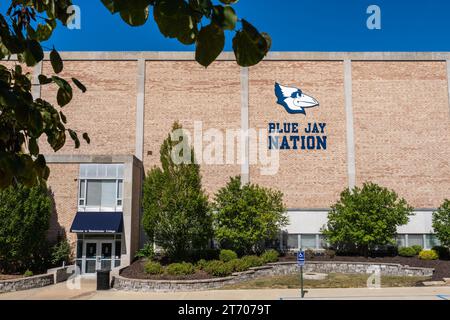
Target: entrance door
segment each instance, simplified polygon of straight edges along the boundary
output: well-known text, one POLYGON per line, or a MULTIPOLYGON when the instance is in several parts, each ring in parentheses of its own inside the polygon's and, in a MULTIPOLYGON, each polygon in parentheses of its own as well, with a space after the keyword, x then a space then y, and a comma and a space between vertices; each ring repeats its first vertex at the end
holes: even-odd
POLYGON ((108 241, 100 240, 86 240, 84 252, 85 252, 85 262, 84 273, 87 274, 94 273, 98 270, 102 269, 111 270, 112 262, 113 241, 107 240, 108 241))
POLYGON ((84 273, 88 274, 89 273, 95 273, 95 272, 97 268, 97 249, 98 251, 97 241, 86 241, 85 244, 85 251, 84 249, 85 255, 85 264, 84 273))

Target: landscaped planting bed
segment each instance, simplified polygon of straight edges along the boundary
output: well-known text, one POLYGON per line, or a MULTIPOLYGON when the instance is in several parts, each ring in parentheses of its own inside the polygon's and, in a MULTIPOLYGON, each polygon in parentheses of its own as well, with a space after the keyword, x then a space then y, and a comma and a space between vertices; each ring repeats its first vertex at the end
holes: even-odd
MULTIPOLYGON (((332 257, 328 256, 315 256, 308 259, 310 261, 333 261, 356 262, 381 263, 390 263, 399 264, 405 266, 427 268, 433 268, 434 272, 431 280, 435 281, 439 281, 445 278, 450 277, 450 260, 423 260, 418 258, 417 256, 413 257, 402 257, 398 256, 392 257, 373 257, 349 256, 336 256, 332 257)), ((280 261, 295 261, 297 257, 293 254, 280 257, 280 261)))

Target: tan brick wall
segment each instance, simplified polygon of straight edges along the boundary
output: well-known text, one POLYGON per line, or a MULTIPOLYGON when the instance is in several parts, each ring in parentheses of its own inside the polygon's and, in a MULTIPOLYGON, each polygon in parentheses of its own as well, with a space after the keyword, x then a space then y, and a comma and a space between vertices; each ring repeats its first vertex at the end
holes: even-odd
POLYGON ((355 125, 356 161, 357 184, 370 180, 395 190, 415 207, 437 207, 445 197, 449 197, 450 182, 450 122, 446 68, 446 62, 353 62, 353 105, 355 125))
POLYGON ((58 235, 58 232, 65 230, 67 238, 74 246, 76 239, 76 234, 70 232, 70 228, 77 211, 77 199, 78 183, 77 179, 79 175, 79 164, 49 164, 51 172, 48 182, 48 186, 52 192, 55 204, 55 209, 52 215, 49 233, 49 241, 55 241, 58 235))
MULTIPOLYGON (((137 61, 64 61, 64 70, 60 76, 65 79, 78 78, 87 88, 87 92, 83 94, 73 85, 74 99, 62 110, 68 121, 67 127, 77 130, 82 143, 80 149, 74 149, 74 144, 67 134, 66 146, 58 152, 76 154, 134 154, 135 146, 135 122, 137 61), (91 145, 86 144, 81 138, 82 132, 88 132, 91 139, 91 145)), ((42 98, 54 102, 56 101, 56 85, 47 85, 42 88, 42 98)), ((47 75, 51 74, 52 70, 49 62, 44 62, 43 73, 47 75)), ((40 147, 45 152, 53 152, 47 144, 41 142, 40 147)))
MULTIPOLYGON (((167 136, 174 121, 178 121, 193 134, 194 121, 203 121, 203 131, 212 128, 220 129, 225 135, 225 128, 240 129, 240 68, 233 62, 216 62, 206 69, 200 66, 197 62, 189 61, 146 62, 145 107, 144 142, 144 162, 145 172, 155 165, 159 165, 159 153, 160 145, 167 136), (150 150, 153 155, 147 155, 150 150)), ((227 182, 229 176, 239 175, 240 171, 240 165, 202 165, 201 170, 203 178, 203 187, 211 194, 227 182)))
POLYGON ((250 169, 250 178, 251 182, 278 189, 284 193, 285 204, 289 208, 320 208, 327 207, 336 200, 340 192, 347 184, 346 153, 344 92, 343 77, 343 62, 276 62, 268 61, 251 68, 249 72, 249 128, 263 128, 267 131, 268 122, 298 122, 303 129, 307 122, 323 122, 327 123, 326 131, 328 136, 327 150, 280 150, 280 167, 278 173, 273 176, 260 174, 260 165, 252 165, 250 169), (277 104, 274 92, 274 82, 285 85, 299 87, 303 92, 319 100, 320 106, 307 110, 306 115, 300 114, 288 114, 281 105, 277 104))

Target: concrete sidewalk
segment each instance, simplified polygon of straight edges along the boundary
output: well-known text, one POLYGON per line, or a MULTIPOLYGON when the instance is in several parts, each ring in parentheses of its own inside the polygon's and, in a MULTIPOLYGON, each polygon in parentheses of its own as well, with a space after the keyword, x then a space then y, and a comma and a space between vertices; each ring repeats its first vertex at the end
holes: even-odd
MULTIPOLYGON (((73 300, 120 300, 124 299, 139 300, 281 300, 299 300, 300 294, 298 289, 263 289, 241 290, 218 290, 187 292, 169 292, 165 293, 149 292, 145 293, 141 292, 134 292, 113 290, 103 291, 96 291, 96 284, 95 279, 80 279, 79 288, 75 288, 72 283, 65 282, 54 285, 36 289, 0 294, 0 300, 50 300, 54 299, 73 300)), ((353 300, 370 299, 394 299, 409 300, 413 299, 428 300, 450 300, 450 286, 444 287, 414 287, 374 289, 362 288, 328 289, 308 289, 305 299, 313 300, 332 299, 349 299, 353 300)))

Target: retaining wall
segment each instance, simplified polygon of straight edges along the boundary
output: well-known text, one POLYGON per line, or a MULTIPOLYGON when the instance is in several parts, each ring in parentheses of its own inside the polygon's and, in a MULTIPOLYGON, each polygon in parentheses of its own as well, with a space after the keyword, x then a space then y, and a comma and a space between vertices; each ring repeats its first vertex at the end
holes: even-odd
POLYGON ((6 280, 0 280, 0 293, 15 291, 25 290, 29 289, 42 287, 54 284, 54 274, 44 274, 40 275, 22 278, 6 280))

